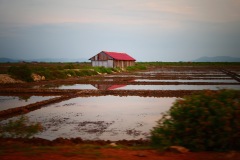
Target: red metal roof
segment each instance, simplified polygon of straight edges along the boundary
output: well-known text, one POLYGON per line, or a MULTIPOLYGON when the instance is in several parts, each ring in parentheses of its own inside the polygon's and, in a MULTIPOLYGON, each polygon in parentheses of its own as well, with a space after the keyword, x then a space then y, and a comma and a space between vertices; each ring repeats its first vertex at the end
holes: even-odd
POLYGON ((132 58, 132 57, 125 53, 112 52, 104 51, 102 51, 114 59, 119 60, 123 60, 136 61, 136 59, 132 58))

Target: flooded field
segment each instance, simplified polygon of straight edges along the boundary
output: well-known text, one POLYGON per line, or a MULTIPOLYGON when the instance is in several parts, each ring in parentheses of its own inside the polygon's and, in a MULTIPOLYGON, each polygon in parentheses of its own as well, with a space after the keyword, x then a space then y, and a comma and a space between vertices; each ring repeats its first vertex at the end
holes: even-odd
POLYGON ((79 137, 90 140, 118 140, 125 139, 129 140, 134 139, 146 138, 149 134, 150 129, 155 125, 157 120, 160 118, 162 113, 168 110, 176 98, 147 98, 135 96, 122 97, 116 96, 101 96, 99 97, 79 97, 51 105, 45 107, 27 114, 31 121, 41 122, 46 130, 37 136, 46 139, 54 139, 60 137, 68 138, 75 137, 79 137))
POLYGON ((0 118, 5 119, 0 123, 5 123, 8 119, 13 119, 22 114, 21 110, 13 114, 3 111, 7 109, 16 108, 33 103, 34 108, 28 106, 27 111, 30 111, 26 115, 34 122, 40 122, 46 130, 35 136, 51 140, 60 137, 69 138, 80 137, 85 140, 111 140, 113 141, 126 139, 127 140, 146 139, 149 135, 151 129, 156 125, 156 121, 161 118, 161 113, 169 110, 175 100, 183 96, 188 95, 204 90, 235 89, 240 90, 239 70, 236 67, 228 70, 223 70, 215 68, 199 67, 161 67, 145 71, 137 72, 116 73, 109 75, 101 75, 90 77, 81 77, 74 79, 50 82, 46 81, 36 83, 16 85, 7 85, 0 88, 1 97, 0 98, 0 118), (21 97, 23 93, 28 95, 35 94, 39 94, 39 96, 33 95, 27 98, 21 97), (5 114, 9 114, 8 118, 4 118, 5 114), (44 101, 51 98, 55 100, 44 101), (58 96, 58 99, 53 98, 58 96))
POLYGON ((225 89, 240 89, 240 86, 238 85, 200 85, 202 86, 196 85, 132 85, 116 84, 112 85, 104 84, 94 84, 90 85, 86 84, 75 84, 71 85, 63 85, 52 87, 46 87, 49 89, 63 89, 65 90, 70 89, 83 90, 87 89, 96 90, 96 89, 103 90, 201 90, 208 89, 212 90, 225 89))
POLYGON ((14 108, 27 105, 30 104, 38 102, 49 99, 56 97, 57 96, 0 96, 0 111, 12 108, 14 108))
POLYGON ((123 86, 115 89, 120 90, 202 90, 207 89, 211 90, 226 89, 240 89, 240 86, 238 85, 200 85, 202 86, 196 85, 125 85, 127 86, 123 86))
POLYGON ((169 79, 171 80, 168 79, 164 80, 148 79, 137 79, 133 81, 138 82, 216 82, 221 83, 226 82, 237 83, 237 81, 233 79, 199 79, 195 80, 197 79, 191 80, 173 80, 169 79))

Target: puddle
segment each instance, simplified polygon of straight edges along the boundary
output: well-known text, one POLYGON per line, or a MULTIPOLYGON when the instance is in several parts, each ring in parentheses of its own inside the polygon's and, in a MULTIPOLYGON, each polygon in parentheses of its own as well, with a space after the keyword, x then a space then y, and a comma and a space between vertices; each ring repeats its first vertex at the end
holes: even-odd
POLYGON ((233 79, 204 79, 206 80, 201 79, 195 80, 197 79, 191 80, 162 80, 146 79, 137 79, 134 81, 139 82, 212 82, 227 83, 232 83, 236 82, 234 83, 239 82, 233 79))
POLYGON ((0 111, 12 108, 20 107, 23 106, 34 103, 41 101, 50 99, 55 97, 57 96, 0 96, 0 111))
POLYGON ((111 79, 111 77, 115 78, 120 77, 118 78, 127 77, 140 77, 142 76, 134 75, 107 75, 104 77, 110 77, 111 79))
POLYGON ((95 89, 102 90, 113 90, 123 87, 127 86, 123 84, 124 85, 119 85, 105 84, 94 84, 93 87, 94 85, 95 89))
POLYGON ((226 75, 225 73, 221 72, 212 72, 200 71, 198 72, 194 71, 196 72, 192 71, 184 71, 186 72, 182 71, 165 71, 167 70, 161 71, 157 71, 156 69, 156 71, 140 72, 135 72, 138 74, 173 74, 171 75, 178 74, 184 74, 182 75, 188 74, 193 75, 197 74, 212 75, 226 75))
POLYGON ((211 90, 226 89, 235 89, 239 90, 240 89, 240 85, 126 85, 115 89, 120 90, 202 90, 207 89, 211 90))
POLYGON ((72 84, 68 85, 47 85, 37 86, 33 86, 34 89, 40 88, 53 89, 96 89, 95 87, 90 84, 72 84))
MULTIPOLYGON (((73 85, 63 85, 58 87, 57 89, 90 89, 97 90, 95 89, 102 90, 202 90, 207 89, 211 90, 226 89, 240 89, 240 85, 135 85, 117 84, 92 84, 94 85, 88 84, 75 84, 73 85)), ((184 82, 185 80, 172 80, 170 81, 184 82)), ((187 83, 188 82, 197 82, 194 80, 186 80, 187 83)), ((154 82, 154 79, 153 81, 149 80, 149 82, 154 82)), ((167 83, 170 80, 166 80, 167 83)), ((216 82, 220 82, 218 81, 216 80, 216 82)), ((229 82, 228 80, 225 81, 229 82)), ((163 81, 165 80, 160 80, 163 81)), ((210 81, 205 81, 208 82, 210 81)))
POLYGON ((172 104, 177 98, 159 98, 147 97, 147 98, 135 96, 122 97, 116 96, 101 96, 97 97, 81 97, 75 98, 45 107, 26 114, 29 117, 30 121, 41 122, 46 129, 45 131, 35 136, 51 140, 59 137, 68 138, 80 137, 85 140, 112 140, 112 141, 125 139, 130 140, 144 138, 149 135, 151 129, 156 125, 156 121, 160 119, 162 112, 169 110, 172 104))
POLYGON ((90 84, 75 84, 73 85, 63 85, 57 88, 60 89, 97 89, 90 84))
MULTIPOLYGON (((181 75, 183 77, 191 77, 200 79, 203 78, 208 78, 213 79, 211 78, 222 79, 233 79, 229 76, 225 75, 205 75, 201 74, 203 75, 192 75, 188 76, 190 75, 184 76, 186 75, 181 75)), ((179 76, 180 76, 180 75, 176 75, 179 76)))

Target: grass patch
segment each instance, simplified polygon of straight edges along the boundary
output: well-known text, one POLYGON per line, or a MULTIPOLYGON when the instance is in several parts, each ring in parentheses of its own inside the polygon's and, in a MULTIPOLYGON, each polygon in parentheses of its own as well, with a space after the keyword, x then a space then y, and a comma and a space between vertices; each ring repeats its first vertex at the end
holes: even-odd
POLYGON ((144 65, 135 64, 137 65, 133 66, 129 66, 125 69, 128 71, 134 71, 141 70, 145 70, 148 68, 144 65))
POLYGON ((109 74, 112 73, 112 68, 100 67, 93 67, 94 71, 98 72, 99 73, 105 73, 109 74))

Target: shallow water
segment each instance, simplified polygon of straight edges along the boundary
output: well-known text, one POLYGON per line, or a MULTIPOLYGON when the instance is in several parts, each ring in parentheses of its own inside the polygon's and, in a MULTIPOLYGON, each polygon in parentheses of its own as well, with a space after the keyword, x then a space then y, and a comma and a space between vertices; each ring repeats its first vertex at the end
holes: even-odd
POLYGON ((115 89, 118 90, 202 90, 207 89, 211 90, 226 89, 235 89, 239 90, 240 89, 240 85, 126 85, 115 89))
POLYGON ((97 89, 95 87, 90 84, 75 84, 73 85, 62 85, 57 88, 59 89, 97 89))
POLYGON ((79 137, 86 140, 118 140, 127 139, 129 140, 149 137, 150 129, 156 125, 156 121, 160 119, 162 113, 168 110, 176 98, 159 98, 147 97, 147 98, 135 96, 122 97, 116 96, 101 96, 97 97, 81 97, 75 98, 45 107, 26 114, 29 117, 30 121, 41 122, 46 129, 45 131, 35 136, 51 140, 60 137, 68 138, 79 137))
POLYGON ((14 108, 18 107, 23 106, 34 103, 41 101, 50 99, 55 97, 57 96, 0 96, 0 111, 2 110, 11 109, 9 108, 14 108))
MULTIPOLYGON (((207 89, 211 90, 226 89, 240 89, 240 85, 135 85, 115 84, 92 84, 94 85, 88 84, 75 84, 71 85, 62 85, 58 87, 53 87, 56 89, 90 89, 97 90, 95 89, 104 90, 202 90, 207 89)), ((196 80, 170 80, 172 81, 166 80, 165 82, 199 82, 196 80)), ((152 81, 150 80, 146 82, 157 82, 162 81, 164 82, 164 80, 154 80, 152 81)), ((229 80, 222 80, 221 82, 233 82, 235 81, 229 80)), ((210 82, 211 81, 206 80, 206 82, 210 82)), ((202 81, 198 81, 201 82, 205 82, 204 80, 202 81)), ((216 82, 218 82, 220 81, 216 80, 216 82)))
POLYGON ((139 82, 211 82, 226 83, 237 83, 239 82, 233 79, 201 79, 195 80, 197 79, 191 80, 164 80, 148 79, 137 79, 134 81, 139 82))

